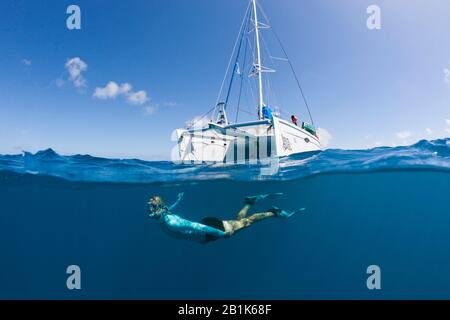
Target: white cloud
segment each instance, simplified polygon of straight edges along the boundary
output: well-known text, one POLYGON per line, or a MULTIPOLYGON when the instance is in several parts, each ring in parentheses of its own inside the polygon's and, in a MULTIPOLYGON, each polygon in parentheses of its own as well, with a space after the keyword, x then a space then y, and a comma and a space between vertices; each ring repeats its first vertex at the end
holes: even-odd
POLYGON ((78 57, 75 57, 70 59, 66 62, 65 67, 69 74, 69 79, 73 84, 73 85, 78 88, 87 86, 86 85, 86 80, 82 75, 83 72, 87 70, 88 66, 85 62, 78 57))
POLYGON ((450 84, 450 70, 449 68, 445 68, 443 69, 444 75, 444 80, 445 82, 450 84))
POLYGON ((119 89, 119 92, 125 94, 129 93, 132 89, 132 86, 128 83, 124 83, 123 85, 122 83, 119 89))
POLYGON ((116 81, 109 81, 105 87, 97 87, 94 92, 93 97, 104 100, 109 99, 114 99, 121 95, 125 97, 127 102, 134 105, 142 105, 149 100, 147 93, 143 90, 136 92, 132 92, 132 85, 128 83, 124 83, 119 85, 116 81))
POLYGON ((446 120, 446 124, 450 126, 450 119, 446 119, 445 122, 446 120))
POLYGON ((406 139, 410 138, 412 134, 410 133, 412 132, 406 131, 396 132, 396 137, 400 139, 406 139))
POLYGON ((32 65, 32 61, 28 59, 23 59, 21 60, 22 64, 24 64, 26 66, 30 66, 32 65))
POLYGON ((450 128, 446 128, 445 131, 446 133, 450 135, 450 128))
POLYGON ((320 141, 323 147, 327 147, 331 142, 331 141, 333 138, 332 136, 326 129, 322 128, 318 128, 317 132, 320 139, 320 141))
POLYGON ((431 135, 433 134, 433 130, 429 128, 426 128, 425 131, 426 135, 430 136, 431 135))
POLYGON ((149 99, 147 96, 147 95, 146 91, 142 90, 140 91, 127 93, 127 100, 130 104, 137 105, 141 105, 148 101, 149 99))
POLYGON ((94 96, 96 98, 104 100, 109 99, 114 99, 119 95, 121 87, 115 82, 113 81, 109 81, 106 86, 102 88, 103 87, 98 87, 95 89, 94 96))
POLYGON ((155 114, 157 111, 158 110, 157 107, 153 106, 148 106, 144 108, 144 113, 149 116, 155 114))

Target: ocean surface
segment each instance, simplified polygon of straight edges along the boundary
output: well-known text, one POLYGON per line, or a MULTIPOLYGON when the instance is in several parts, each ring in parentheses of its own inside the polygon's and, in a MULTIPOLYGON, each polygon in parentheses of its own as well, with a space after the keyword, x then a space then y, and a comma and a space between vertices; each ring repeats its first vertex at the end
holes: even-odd
POLYGON ((285 158, 273 163, 233 165, 185 165, 168 162, 148 162, 140 160, 101 159, 86 155, 62 156, 50 149, 33 154, 0 155, 0 299, 387 299, 450 299, 450 138, 432 141, 421 141, 411 146, 365 150, 330 150, 285 158), (174 212, 197 222, 206 215, 232 220, 242 206, 244 197, 248 195, 282 192, 283 197, 259 202, 251 212, 262 212, 274 205, 289 211, 304 207, 306 211, 287 220, 269 219, 258 223, 228 239, 204 245, 171 238, 161 230, 157 222, 147 217, 146 204, 150 195, 160 195, 170 204, 179 192, 185 192, 184 198, 174 212), (66 267, 77 264, 81 269, 81 290, 68 290, 66 267), (381 268, 381 290, 368 290, 366 283, 370 264, 381 268))

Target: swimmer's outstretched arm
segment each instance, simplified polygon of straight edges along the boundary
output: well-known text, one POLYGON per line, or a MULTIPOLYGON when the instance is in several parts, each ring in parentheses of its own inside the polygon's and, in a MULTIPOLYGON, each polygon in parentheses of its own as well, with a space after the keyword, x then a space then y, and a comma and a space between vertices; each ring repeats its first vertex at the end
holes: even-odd
POLYGON ((177 195, 177 199, 175 203, 171 205, 168 209, 171 210, 175 208, 180 202, 184 195, 184 192, 182 192, 177 195))

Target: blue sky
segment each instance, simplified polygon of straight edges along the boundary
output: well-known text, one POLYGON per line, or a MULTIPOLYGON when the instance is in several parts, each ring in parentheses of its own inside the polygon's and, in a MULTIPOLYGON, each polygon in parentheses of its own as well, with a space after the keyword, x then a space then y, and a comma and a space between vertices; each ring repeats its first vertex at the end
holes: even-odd
MULTIPOLYGON (((23 150, 34 151, 50 147, 63 154, 79 153, 110 157, 134 157, 146 159, 168 159, 174 143, 171 139, 172 130, 184 126, 187 121, 209 110, 215 103, 228 60, 247 4, 247 0, 141 0, 119 1, 82 0, 76 1, 2 0, 0 8, 0 153, 19 153, 23 150), (71 3, 81 7, 81 30, 68 30, 66 26, 66 9, 71 3), (108 90, 101 90, 110 82, 114 82, 108 90)), ((380 145, 408 144, 423 138, 432 139, 450 135, 450 2, 445 0, 416 1, 396 0, 275 0, 259 0, 283 42, 300 77, 317 125, 327 130, 332 137, 329 147, 348 148, 365 148, 380 145), (381 30, 368 30, 366 8, 373 3, 381 7, 381 30)), ((295 82, 282 80, 278 85, 283 91, 283 103, 291 112, 298 104, 295 82)), ((300 118, 306 116, 303 108, 298 108, 300 118)))

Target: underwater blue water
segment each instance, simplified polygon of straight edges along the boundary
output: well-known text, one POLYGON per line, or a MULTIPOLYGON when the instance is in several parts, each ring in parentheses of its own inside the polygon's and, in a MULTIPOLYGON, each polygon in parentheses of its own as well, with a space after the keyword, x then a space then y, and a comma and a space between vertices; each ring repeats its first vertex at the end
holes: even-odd
POLYGON ((84 155, 62 156, 49 149, 35 154, 0 155, 0 299, 313 299, 450 298, 450 138, 432 141, 421 141, 412 146, 366 150, 330 150, 281 159, 277 164, 247 165, 184 165, 167 162, 103 159, 84 155), (232 220, 241 207, 245 196, 254 194, 284 192, 283 198, 262 201, 254 207, 253 212, 263 211, 274 205, 287 210, 305 207, 307 211, 288 220, 272 219, 260 222, 228 239, 204 245, 170 238, 146 214, 146 203, 150 195, 161 195, 170 204, 179 192, 186 192, 175 212, 196 222, 206 215, 232 220), (69 291, 66 287, 66 267, 74 264, 80 266, 82 274, 82 290, 69 291), (366 286, 368 265, 378 265, 381 269, 382 290, 370 291, 366 286))

